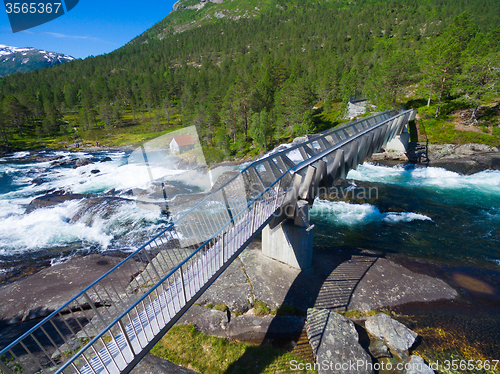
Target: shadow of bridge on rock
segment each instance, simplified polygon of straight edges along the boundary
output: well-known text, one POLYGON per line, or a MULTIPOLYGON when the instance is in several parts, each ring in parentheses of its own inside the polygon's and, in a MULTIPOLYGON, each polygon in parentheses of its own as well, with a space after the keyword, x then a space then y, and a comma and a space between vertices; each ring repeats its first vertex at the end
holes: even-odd
MULTIPOLYGON (((311 268, 300 272, 290 287, 281 305, 294 307, 298 310, 306 312, 308 308, 326 309, 342 313, 348 311, 354 294, 358 285, 372 267, 382 255, 368 252, 354 247, 344 246, 340 247, 314 247, 313 260, 311 268)), ((262 345, 271 344, 279 346, 282 341, 293 341, 294 347, 292 351, 301 357, 313 359, 312 351, 305 333, 305 318, 302 318, 302 330, 284 332, 283 327, 289 317, 278 313, 269 326, 262 345)), ((252 353, 252 347, 249 347, 244 355, 234 363, 229 366, 224 374, 235 374, 246 372, 247 366, 254 357, 252 353)), ((284 371, 276 367, 274 372, 290 373, 290 364, 286 363, 288 369, 284 371)), ((271 364, 272 358, 268 357, 267 365, 271 364)), ((315 336, 314 339, 321 340, 323 336, 315 336)))

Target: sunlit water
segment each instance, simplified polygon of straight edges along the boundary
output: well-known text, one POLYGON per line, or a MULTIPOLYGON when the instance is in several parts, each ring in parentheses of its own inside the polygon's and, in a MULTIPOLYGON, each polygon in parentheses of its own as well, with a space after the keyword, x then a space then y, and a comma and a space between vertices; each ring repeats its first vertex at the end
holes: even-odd
MULTIPOLYGON (((417 167, 411 165, 391 167, 366 163, 347 175, 354 193, 358 194, 364 192, 371 195, 364 204, 316 199, 311 215, 316 226, 315 245, 348 245, 456 264, 500 267, 500 171, 485 171, 472 175, 462 175, 442 169, 417 167)), ((168 221, 159 211, 139 209, 130 194, 125 196, 131 202, 120 205, 104 216, 84 217, 75 222, 71 220, 81 208, 82 200, 72 200, 53 207, 38 209, 26 215, 25 210, 32 199, 49 191, 61 189, 75 193, 93 193, 102 194, 113 189, 119 197, 134 188, 147 188, 151 183, 149 173, 144 164, 130 162, 129 155, 124 152, 79 153, 60 151, 41 151, 36 156, 63 156, 58 161, 86 157, 96 162, 76 169, 66 166, 52 166, 50 162, 34 162, 31 152, 20 152, 0 157, 0 268, 2 273, 8 272, 10 259, 14 257, 28 260, 42 255, 57 260, 78 252, 107 250, 111 249, 126 250, 136 248, 140 241, 160 231, 168 221), (108 162, 98 162, 107 156, 112 159, 108 162), (97 175, 90 172, 96 169, 100 171, 97 175)), ((172 177, 182 172, 168 165, 151 165, 150 170, 156 179, 172 177)))
MULTIPOLYGON (((456 264, 500 267, 500 171, 485 171, 472 175, 462 175, 439 168, 427 168, 411 165, 391 167, 365 164, 349 173, 348 178, 352 180, 353 189, 357 181, 368 182, 360 185, 367 191, 369 187, 373 198, 363 204, 352 204, 341 201, 334 202, 317 199, 311 212, 312 219, 316 226, 315 245, 348 245, 456 264)), ((354 193, 361 194, 364 190, 357 188, 354 193)))
POLYGON ((183 170, 177 170, 168 165, 150 165, 149 171, 145 164, 130 162, 129 154, 123 152, 79 153, 59 151, 43 151, 38 153, 20 152, 0 158, 0 276, 6 277, 21 264, 25 267, 31 261, 59 262, 74 255, 110 250, 129 251, 136 248, 167 225, 168 219, 160 210, 142 209, 135 203, 135 197, 130 189, 151 187, 150 171, 155 179, 178 175, 183 170), (55 206, 37 209, 29 213, 25 213, 27 206, 34 198, 55 190, 63 190, 74 194, 91 193, 99 196, 114 189, 113 195, 122 199, 114 208, 101 207, 98 213, 91 209, 82 215, 81 211, 84 207, 84 200, 71 200, 55 206), (43 162, 35 162, 33 156, 50 157, 62 156, 57 162, 77 158, 89 158, 96 163, 76 168, 51 165, 51 161, 43 162), (109 156, 111 161, 99 162, 109 156), (80 212, 81 218, 73 219, 80 212), (100 170, 94 175, 91 170, 100 170))

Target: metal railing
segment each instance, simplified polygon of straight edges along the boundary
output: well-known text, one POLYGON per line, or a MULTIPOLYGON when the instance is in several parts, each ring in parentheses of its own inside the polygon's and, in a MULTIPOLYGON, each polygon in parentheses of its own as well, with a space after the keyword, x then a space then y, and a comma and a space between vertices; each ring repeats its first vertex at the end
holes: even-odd
POLYGON ((355 167, 398 133, 414 113, 410 111, 400 113, 390 111, 360 119, 324 132, 302 143, 254 162, 198 203, 188 212, 81 292, 0 352, 0 370, 6 374, 17 373, 121 373, 130 371, 134 366, 269 222, 280 207, 295 205, 297 199, 314 197, 314 191, 299 192, 301 186, 313 177, 317 186, 319 182, 330 183, 346 175, 348 170, 355 167))

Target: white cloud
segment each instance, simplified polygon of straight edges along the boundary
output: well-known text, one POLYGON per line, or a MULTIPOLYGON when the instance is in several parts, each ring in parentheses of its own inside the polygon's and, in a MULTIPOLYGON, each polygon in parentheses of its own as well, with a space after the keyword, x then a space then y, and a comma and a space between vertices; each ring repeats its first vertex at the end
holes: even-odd
POLYGON ((76 39, 93 40, 116 45, 116 43, 114 43, 97 38, 88 36, 70 35, 63 34, 54 32, 41 32, 39 33, 45 34, 56 37, 57 38, 67 38, 76 39))

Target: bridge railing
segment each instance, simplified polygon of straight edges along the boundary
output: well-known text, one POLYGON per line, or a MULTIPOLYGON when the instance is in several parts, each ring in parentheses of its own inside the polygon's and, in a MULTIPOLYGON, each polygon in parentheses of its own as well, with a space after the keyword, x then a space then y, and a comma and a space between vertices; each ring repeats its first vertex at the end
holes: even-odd
POLYGON ((411 111, 400 113, 386 112, 357 120, 322 133, 302 143, 254 162, 198 203, 188 212, 100 278, 0 352, 0 369, 6 374, 18 372, 29 373, 45 372, 68 373, 114 373, 125 372, 132 368, 207 287, 246 246, 270 220, 280 206, 293 204, 299 198, 297 190, 311 167, 320 170, 319 163, 326 160, 329 166, 320 177, 324 180, 340 177, 395 136, 410 117, 411 111))

